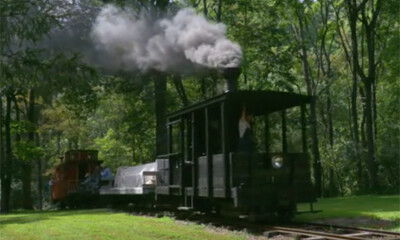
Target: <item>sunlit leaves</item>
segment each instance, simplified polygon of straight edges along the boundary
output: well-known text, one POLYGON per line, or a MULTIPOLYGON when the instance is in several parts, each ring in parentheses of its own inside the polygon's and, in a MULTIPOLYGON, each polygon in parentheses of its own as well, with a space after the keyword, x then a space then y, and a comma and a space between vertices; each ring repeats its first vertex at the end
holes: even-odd
POLYGON ((16 158, 25 162, 29 162, 33 159, 40 159, 44 154, 44 152, 42 148, 37 146, 34 143, 25 141, 20 141, 15 144, 14 151, 13 151, 16 158))
POLYGON ((111 168, 115 173, 116 168, 120 166, 128 166, 133 164, 132 157, 132 149, 128 146, 124 144, 116 138, 114 130, 110 127, 104 137, 99 137, 94 139, 95 147, 99 152, 99 158, 104 161, 104 165, 111 168))

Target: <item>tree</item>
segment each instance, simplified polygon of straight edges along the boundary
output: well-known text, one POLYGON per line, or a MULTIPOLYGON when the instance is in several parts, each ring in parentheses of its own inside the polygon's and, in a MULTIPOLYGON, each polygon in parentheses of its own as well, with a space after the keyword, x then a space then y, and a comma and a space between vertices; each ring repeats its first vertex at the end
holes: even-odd
MULTIPOLYGON (((5 137, 6 152, 4 163, 1 169, 2 173, 2 195, 1 212, 9 212, 9 200, 10 196, 13 166, 12 165, 12 149, 10 132, 11 110, 11 102, 14 96, 15 86, 21 86, 21 80, 26 80, 27 73, 21 70, 22 65, 35 62, 38 56, 38 52, 29 49, 29 43, 35 43, 44 34, 49 30, 51 25, 55 23, 56 18, 53 14, 49 13, 53 6, 46 5, 42 2, 18 1, 20 2, 0 1, 1 23, 0 34, 1 54, 2 54, 0 70, 2 81, 1 90, 2 95, 6 95, 7 102, 5 126, 6 138, 5 137), (36 24, 27 24, 32 22, 36 24)), ((25 206, 29 208, 29 200, 25 206)))
POLYGON ((300 52, 299 56, 301 61, 303 70, 304 78, 308 95, 313 97, 313 100, 310 105, 310 123, 311 127, 312 149, 313 156, 314 160, 313 164, 315 185, 318 196, 321 196, 322 186, 322 167, 320 158, 319 147, 318 132, 317 125, 316 98, 317 86, 314 81, 311 68, 309 62, 307 49, 306 44, 304 24, 305 20, 305 7, 302 3, 298 3, 295 7, 295 16, 298 23, 292 23, 293 29, 295 33, 298 43, 300 47, 300 52))
POLYGON ((11 114, 11 107, 12 95, 8 92, 6 96, 6 112, 4 124, 5 126, 5 159, 2 159, 1 174, 1 212, 6 213, 10 211, 9 204, 10 206, 10 194, 11 190, 12 172, 12 163, 11 140, 11 132, 10 128, 11 114))
POLYGON ((351 34, 351 39, 352 47, 351 56, 353 60, 353 78, 355 78, 355 73, 360 78, 364 86, 365 98, 365 108, 367 144, 368 153, 366 161, 367 162, 369 181, 369 191, 375 191, 377 187, 377 168, 375 152, 375 137, 374 130, 376 118, 373 114, 376 114, 375 104, 376 78, 376 51, 375 34, 381 9, 383 4, 381 0, 373 1, 365 0, 358 4, 356 0, 346 0, 346 6, 351 34), (360 56, 358 50, 359 46, 357 28, 357 24, 361 16, 361 23, 363 27, 365 35, 365 41, 367 45, 367 58, 368 62, 367 69, 367 74, 360 64, 359 60, 360 56))
MULTIPOLYGON (((2 79, 1 86, 2 94, 13 100, 16 95, 28 95, 21 97, 26 100, 26 117, 30 124, 26 140, 32 145, 37 144, 36 134, 37 116, 36 101, 39 95, 46 99, 60 92, 66 88, 73 86, 75 81, 70 81, 73 74, 76 79, 91 80, 94 75, 93 69, 81 63, 76 55, 69 56, 61 54, 55 55, 41 50, 43 36, 48 33, 61 22, 65 21, 67 13, 61 10, 67 3, 55 1, 21 1, 17 2, 2 1, 0 6, 2 19, 1 26, 1 50, 2 54, 0 71, 2 79), (61 87, 55 93, 53 86, 61 87)), ((24 175, 23 179, 25 208, 32 208, 30 196, 32 161, 37 160, 39 170, 40 170, 40 159, 30 159, 23 162, 24 175)), ((83 97, 89 95, 92 89, 87 90, 82 87, 64 94, 65 99, 77 102, 82 106, 88 98, 83 97), (76 97, 67 99, 79 90, 81 95, 78 102, 76 97)), ((15 150, 15 144, 11 144, 11 137, 6 137, 7 151, 5 165, 1 170, 6 173, 0 175, 8 179, 8 171, 12 171, 11 159, 15 150)), ((2 197, 4 211, 9 211, 9 190, 11 180, 6 179, 4 189, 5 193, 2 197)), ((15 101, 16 113, 19 119, 19 109, 15 101)), ((9 123, 5 121, 6 130, 9 123)), ((11 117, 10 111, 7 116, 11 117)), ((42 176, 39 171, 38 176, 42 176)))

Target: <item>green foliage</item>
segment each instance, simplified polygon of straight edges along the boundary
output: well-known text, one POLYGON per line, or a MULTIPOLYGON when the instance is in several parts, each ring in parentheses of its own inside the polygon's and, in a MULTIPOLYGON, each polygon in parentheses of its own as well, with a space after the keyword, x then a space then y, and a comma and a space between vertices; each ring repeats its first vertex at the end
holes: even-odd
POLYGON ((30 162, 34 159, 39 159, 44 156, 44 151, 42 147, 39 147, 35 144, 31 142, 24 141, 20 141, 15 144, 13 152, 16 158, 16 159, 20 160, 24 162, 30 162))
POLYGON ((1 0, 0 3, 0 10, 2 19, 0 27, 0 44, 2 47, 2 53, 6 52, 11 53, 12 51, 10 44, 22 44, 26 41, 38 42, 44 34, 48 33, 53 26, 58 24, 61 16, 58 16, 55 8, 57 5, 56 1, 23 1, 1 0))
MULTIPOLYGON (((44 156, 44 152, 43 148, 30 141, 23 139, 19 139, 19 141, 16 141, 13 150, 13 154, 15 158, 16 159, 20 162, 29 163, 33 160, 35 160, 39 159, 44 156)), ((28 121, 18 121, 20 122, 13 121, 11 124, 11 134, 25 135, 30 131, 34 131, 34 126, 28 121)))
MULTIPOLYGON (((109 92, 103 92, 100 98, 100 105, 95 113, 89 118, 92 137, 96 137, 100 139, 108 138, 118 142, 126 151, 121 154, 121 163, 116 160, 110 160, 115 168, 118 164, 130 164, 148 162, 153 161, 154 157, 154 143, 155 133, 154 129, 155 123, 155 118, 153 110, 152 93, 149 86, 143 88, 141 92, 137 93, 133 93, 117 94, 109 92)), ((101 150, 99 154, 103 154, 101 150)))
POLYGON ((230 36, 241 45, 244 56, 242 67, 243 71, 241 80, 241 88, 260 89, 268 89, 294 91, 293 85, 296 80, 291 69, 294 64, 294 57, 298 48, 290 36, 290 23, 282 18, 282 12, 286 10, 285 6, 272 1, 264 1, 263 0, 250 2, 246 1, 240 1, 224 4, 225 22, 229 25, 228 34, 230 36))
MULTIPOLYGON (((328 1, 240 1, 222 1, 222 21, 227 24, 228 36, 241 45, 244 54, 242 74, 239 83, 241 89, 264 89, 279 90, 306 93, 300 57, 300 47, 296 34, 292 29, 298 28, 297 14, 302 14, 305 26, 305 46, 308 52, 315 93, 318 97, 317 108, 321 158, 324 168, 324 190, 327 194, 330 181, 334 181, 337 193, 345 195, 354 194, 362 183, 356 181, 356 163, 351 160, 354 155, 354 147, 349 119, 351 84, 349 68, 344 51, 341 47, 337 23, 341 23, 341 31, 348 36, 346 13, 342 2, 328 1), (321 64, 326 68, 326 63, 322 58, 320 47, 323 42, 327 46, 331 61, 331 72, 328 77, 321 72, 321 64), (332 146, 329 140, 327 98, 331 98, 334 142, 332 146), (333 179, 328 180, 330 168, 334 171, 333 179), (326 6, 329 12, 327 16, 321 15, 326 6), (340 10, 337 20, 333 10, 340 10), (324 24, 324 17, 328 18, 324 24)), ((121 165, 148 162, 154 160, 155 117, 151 74, 121 72, 114 76, 101 76, 88 66, 80 67, 79 56, 68 58, 61 56, 53 61, 46 61, 52 73, 57 75, 58 81, 51 81, 56 92, 60 93, 53 115, 46 115, 42 131, 61 133, 62 152, 66 150, 71 139, 81 148, 89 147, 99 149, 101 158, 113 168, 121 165), (62 109, 66 112, 60 115, 55 112, 62 109)), ((388 17, 377 34, 379 45, 382 49, 380 56, 381 62, 377 92, 378 104, 378 136, 377 149, 382 185, 387 186, 384 191, 393 191, 399 178, 396 160, 399 153, 396 148, 398 127, 395 120, 398 113, 398 58, 392 53, 398 49, 398 23, 393 16, 397 13, 389 7, 395 3, 391 2, 384 5, 384 15, 388 17)), ((211 74, 204 76, 183 76, 183 83, 190 103, 216 94, 216 75, 211 74)), ((169 77, 167 92, 169 113, 183 106, 175 86, 169 77)), ((217 1, 207 1, 208 18, 216 22, 217 1)), ((203 2, 188 1, 200 13, 204 13, 203 2)), ((359 100, 358 115, 361 123, 363 113, 361 97, 359 100)), ((48 147, 55 149, 56 143, 54 135, 48 147)), ((120 3, 126 7, 138 8, 135 4, 120 3)), ((292 140, 292 145, 297 145, 298 140, 292 140)), ((294 128, 289 130, 294 134, 298 134, 294 128)))
POLYGON ((132 153, 128 146, 125 145, 115 138, 115 134, 112 128, 109 128, 106 134, 103 138, 94 138, 94 145, 95 149, 99 150, 99 159, 104 161, 104 166, 110 167, 115 173, 117 167, 122 166, 133 165, 132 158, 132 153))
POLYGON ((54 91, 59 91, 61 94, 61 99, 67 106, 71 110, 79 117, 87 117, 87 114, 95 109, 97 105, 97 97, 95 89, 98 83, 97 81, 99 76, 94 68, 81 62, 79 56, 75 55, 70 58, 63 58, 63 56, 57 56, 57 60, 61 61, 52 64, 53 79, 49 81, 56 84, 50 87, 55 87, 54 91))
POLYGON ((379 176, 381 188, 381 192, 391 192, 398 188, 400 184, 400 177, 398 173, 400 172, 400 166, 399 162, 400 156, 400 150, 399 146, 400 138, 400 128, 399 123, 400 115, 399 111, 400 107, 400 103, 399 99, 400 93, 399 76, 395 76, 395 77, 386 81, 381 83, 381 87, 377 93, 377 98, 382 99, 378 104, 379 113, 378 116, 378 123, 377 154, 380 176, 379 176))
MULTIPOLYGON (((110 76, 98 72, 96 68, 84 62, 82 56, 68 48, 62 53, 47 49, 41 42, 45 36, 57 37, 51 34, 54 30, 67 31, 71 22, 78 21, 70 1, 22 1, 0 0, 1 21, 0 26, 0 44, 1 48, 0 69, 0 95, 10 92, 16 97, 20 111, 20 121, 12 121, 13 141, 19 133, 21 141, 12 143, 14 156, 24 162, 39 158, 45 159, 47 169, 58 163, 60 155, 67 150, 78 148, 91 148, 99 150, 101 159, 112 169, 122 166, 155 161, 155 135, 154 90, 152 73, 145 74, 138 72, 118 72, 110 76), (34 125, 27 120, 29 92, 32 88, 36 92, 35 102, 37 121, 34 125), (33 129, 40 139, 40 147, 26 140, 27 133, 33 129)), ((239 80, 239 89, 264 89, 306 93, 298 32, 298 16, 302 18, 304 26, 304 46, 308 54, 313 91, 317 98, 317 110, 321 160, 323 165, 324 193, 329 193, 330 183, 334 182, 335 192, 340 195, 350 195, 359 192, 367 180, 364 160, 362 164, 363 182, 357 180, 357 164, 354 160, 355 150, 351 128, 351 66, 344 50, 345 45, 349 51, 350 34, 346 8, 343 1, 323 0, 319 1, 223 0, 221 11, 221 20, 227 27, 227 34, 230 39, 240 44, 243 52, 242 73, 239 80), (329 137, 329 116, 333 122, 333 144, 329 137), (330 73, 323 72, 328 66, 325 55, 330 59, 330 73), (327 107, 328 98, 333 105, 330 113, 327 107), (322 51, 322 44, 326 46, 327 52, 322 51), (344 47, 339 32, 344 38, 344 47)), ((399 123, 399 71, 400 59, 397 54, 400 48, 399 7, 400 2, 395 0, 384 0, 376 32, 377 79, 376 84, 377 115, 376 120, 376 161, 381 192, 386 193, 398 192, 400 182, 399 165, 400 151, 398 146, 400 133, 399 123)), ((190 104, 211 97, 218 93, 219 80, 216 71, 196 76, 181 75, 184 88, 190 104)), ((155 1, 166 4, 168 12, 174 12, 178 6, 194 6, 199 14, 207 14, 208 20, 217 21, 218 0, 199 1, 191 0, 172 4, 167 1, 155 1)), ((167 109, 171 112, 183 107, 180 95, 169 74, 167 86, 167 109)), ((153 1, 77 1, 89 8, 111 2, 132 9, 148 8, 153 1)), ((363 108, 366 102, 359 91, 357 98, 357 114, 360 127, 361 155, 365 159, 366 153, 363 108)), ((289 138, 290 146, 299 146, 298 122, 288 112, 288 120, 295 126, 287 130, 297 139, 289 138)), ((363 28, 358 24, 360 58, 365 72, 367 67, 366 45, 362 46, 363 28)), ((277 123, 277 129, 270 133, 278 137, 279 128, 277 123)), ((259 131, 255 136, 261 140, 263 135, 259 131)), ((21 171, 16 161, 16 172, 21 171)), ((377 0, 368 0, 368 6, 377 0)), ((16 115, 14 108, 11 117, 16 115)))

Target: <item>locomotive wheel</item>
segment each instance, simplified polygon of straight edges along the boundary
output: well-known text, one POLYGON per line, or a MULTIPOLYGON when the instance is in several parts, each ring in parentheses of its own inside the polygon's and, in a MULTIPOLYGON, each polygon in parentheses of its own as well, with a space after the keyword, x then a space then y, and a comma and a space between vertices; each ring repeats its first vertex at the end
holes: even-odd
POLYGON ((259 207, 251 207, 253 208, 249 209, 248 216, 249 221, 252 222, 264 222, 273 221, 274 217, 272 213, 271 215, 271 212, 259 207))
POLYGON ((290 207, 283 207, 279 208, 277 212, 278 220, 280 222, 288 222, 294 217, 294 213, 293 209, 295 209, 295 208, 288 206, 290 207))
POLYGON ((59 208, 62 210, 66 209, 66 205, 65 200, 60 200, 59 204, 59 208))
POLYGON ((273 214, 267 212, 261 213, 257 211, 251 211, 248 216, 248 218, 249 222, 258 223, 272 222, 275 221, 276 217, 275 218, 273 214))

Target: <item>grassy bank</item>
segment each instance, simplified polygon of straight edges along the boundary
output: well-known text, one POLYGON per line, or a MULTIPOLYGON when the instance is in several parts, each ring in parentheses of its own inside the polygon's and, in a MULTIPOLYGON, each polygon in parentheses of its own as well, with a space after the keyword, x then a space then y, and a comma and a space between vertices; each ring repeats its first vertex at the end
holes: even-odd
MULTIPOLYGON (((179 239, 199 240, 212 239, 220 240, 237 239, 248 239, 248 235, 242 232, 235 232, 222 229, 215 229, 188 222, 179 221, 166 217, 158 218, 154 217, 134 216, 123 213, 118 213, 104 209, 95 210, 52 211, 42 212, 23 212, 4 215, 0 215, 0 240, 28 240, 33 239, 80 240, 87 239, 91 240, 116 239, 120 240, 131 239, 139 240, 156 239, 172 240, 179 239)), ((378 228, 400 232, 400 196, 360 196, 341 198, 321 199, 314 205, 315 209, 319 209, 324 211, 314 214, 297 214, 294 220, 306 222, 315 221, 328 221, 330 224, 378 228)), ((301 203, 298 210, 306 210, 309 206, 301 203)))
MULTIPOLYGON (((314 205, 314 210, 323 210, 319 213, 310 213, 297 215, 295 220, 307 222, 311 221, 336 220, 337 224, 343 221, 347 226, 350 222, 354 222, 354 225, 359 225, 363 227, 381 228, 400 232, 400 195, 393 195, 391 196, 360 196, 337 198, 330 198, 320 199, 314 205), (358 219, 360 221, 351 221, 358 219)), ((299 204, 298 207, 300 211, 309 209, 309 204, 299 204)))
POLYGON ((185 239, 195 240, 214 239, 219 240, 238 239, 245 239, 245 236, 237 235, 227 231, 223 232, 214 232, 207 230, 204 226, 187 223, 184 224, 167 217, 159 218, 133 216, 123 213, 114 213, 107 210, 84 210, 80 211, 39 212, 12 214, 0 216, 0 239, 5 240, 27 240, 34 239, 51 240, 55 239, 60 240, 66 240, 103 239, 101 240, 114 239, 122 240, 129 239, 142 240, 165 239, 185 239))

